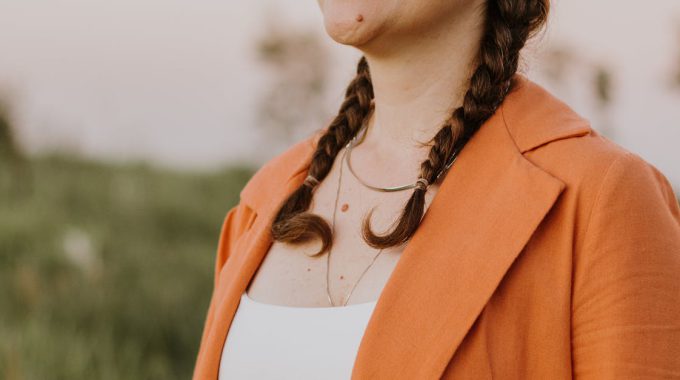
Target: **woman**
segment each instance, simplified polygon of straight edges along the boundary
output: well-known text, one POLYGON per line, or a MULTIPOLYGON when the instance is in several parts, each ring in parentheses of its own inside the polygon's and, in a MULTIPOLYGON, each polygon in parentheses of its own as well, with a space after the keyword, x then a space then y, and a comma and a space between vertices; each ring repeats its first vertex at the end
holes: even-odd
POLYGON ((241 192, 241 202, 226 215, 216 259, 215 284, 194 373, 194 379, 238 378, 409 379, 559 379, 680 378, 680 208, 667 178, 651 164, 600 135, 571 108, 516 71, 519 54, 527 39, 545 25, 549 0, 359 1, 319 0, 327 32, 335 41, 358 48, 363 54, 339 112, 330 125, 276 157, 259 170, 241 192))

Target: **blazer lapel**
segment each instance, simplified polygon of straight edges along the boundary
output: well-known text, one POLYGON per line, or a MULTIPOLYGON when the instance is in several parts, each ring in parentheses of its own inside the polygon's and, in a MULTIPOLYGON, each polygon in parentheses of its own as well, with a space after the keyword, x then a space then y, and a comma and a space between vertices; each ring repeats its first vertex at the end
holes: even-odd
MULTIPOLYGON (((565 188, 562 181, 534 165, 521 154, 532 146, 518 146, 504 120, 505 108, 513 115, 519 114, 512 107, 523 104, 525 85, 534 85, 519 77, 519 93, 510 93, 499 109, 473 136, 446 175, 424 216, 418 229, 406 246, 379 298, 361 341, 352 374, 352 379, 397 378, 439 379, 451 358, 507 271, 565 188)), ((283 191, 267 198, 254 196, 248 188, 242 194, 258 214, 253 225, 236 243, 235 253, 223 267, 218 288, 215 292, 217 299, 216 323, 212 324, 204 360, 213 364, 211 374, 216 376, 221 350, 240 298, 273 242, 269 228, 278 206, 304 179, 314 150, 312 144, 295 164, 283 191)), ((548 140, 588 132, 587 126, 574 124, 573 128, 560 127, 559 133, 545 134, 545 140, 531 140, 536 147, 548 140)))
POLYGON ((439 379, 458 347, 507 271, 565 187, 563 182, 533 165, 521 155, 504 125, 501 112, 497 112, 470 140, 444 179, 417 231, 407 245, 382 293, 367 327, 357 355, 353 376, 357 379, 439 379))

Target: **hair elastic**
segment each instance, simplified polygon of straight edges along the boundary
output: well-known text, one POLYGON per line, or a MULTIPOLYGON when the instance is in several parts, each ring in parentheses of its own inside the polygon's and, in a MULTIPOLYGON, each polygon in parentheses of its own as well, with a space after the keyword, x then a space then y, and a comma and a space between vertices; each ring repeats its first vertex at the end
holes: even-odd
POLYGON ((417 187, 423 190, 427 190, 427 189, 429 186, 429 181, 426 179, 422 177, 418 178, 415 184, 416 186, 417 187))
POLYGON ((319 184, 319 182, 317 178, 311 175, 308 175, 302 184, 307 185, 313 188, 319 184))

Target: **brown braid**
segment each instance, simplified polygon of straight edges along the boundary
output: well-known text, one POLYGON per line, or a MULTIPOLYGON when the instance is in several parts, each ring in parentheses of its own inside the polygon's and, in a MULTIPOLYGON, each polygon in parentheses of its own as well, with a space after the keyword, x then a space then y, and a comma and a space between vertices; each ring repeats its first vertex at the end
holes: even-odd
MULTIPOLYGON (((547 17, 549 6, 548 0, 489 0, 486 4, 486 15, 485 28, 477 59, 478 65, 470 79, 469 87, 463 98, 463 105, 455 110, 451 117, 431 140, 433 144, 427 160, 422 163, 420 176, 433 183, 445 166, 461 149, 486 120, 491 117, 512 87, 511 80, 517 70, 519 54, 527 39, 543 25, 547 17)), ((362 231, 364 240, 374 248, 384 248, 399 245, 409 240, 419 225, 424 212, 425 190, 417 187, 408 201, 395 227, 386 235, 376 235, 371 231, 370 220, 373 208, 363 222, 362 231)))
MULTIPOLYGON (((477 66, 470 79, 468 89, 464 96, 462 106, 455 109, 436 135, 429 141, 432 145, 427 160, 422 163, 420 176, 432 184, 441 178, 446 165, 453 159, 485 121, 491 117, 513 86, 512 79, 517 70, 520 52, 527 40, 545 24, 549 10, 549 0, 488 0, 486 4, 485 28, 477 58, 477 66)), ((308 173, 321 180, 326 176, 337 153, 356 132, 370 109, 370 100, 373 95, 367 67, 362 68, 366 63, 362 56, 357 75, 348 88, 346 98, 338 115, 320 141, 308 173)), ((283 205, 272 227, 276 240, 293 243, 306 241, 318 236, 323 242, 322 252, 330 246, 332 239, 330 227, 321 217, 305 212, 311 202, 312 187, 303 184, 283 205)), ((370 222, 373 208, 364 219, 362 225, 363 238, 373 248, 386 248, 399 245, 408 241, 416 230, 424 213, 426 189, 416 187, 391 231, 382 236, 372 233, 370 222)))
MULTIPOLYGON (((364 120, 372 109, 373 89, 367 60, 362 56, 358 64, 356 76, 347 87, 344 100, 337 115, 320 138, 312 158, 308 174, 314 176, 319 182, 323 180, 331 170, 334 160, 340 151, 358 132, 364 120)), ((271 231, 275 240, 292 243, 300 243, 308 241, 315 237, 320 237, 322 241, 322 247, 318 253, 323 252, 329 248, 332 242, 332 235, 330 226, 322 217, 305 211, 310 207, 314 187, 304 183, 285 200, 273 221, 271 231)))

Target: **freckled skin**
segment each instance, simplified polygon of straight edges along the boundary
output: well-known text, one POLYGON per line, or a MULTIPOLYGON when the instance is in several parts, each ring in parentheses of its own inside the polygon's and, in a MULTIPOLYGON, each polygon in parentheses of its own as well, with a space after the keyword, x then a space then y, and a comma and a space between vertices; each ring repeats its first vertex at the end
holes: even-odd
MULTIPOLYGON (((413 180, 429 150, 416 144, 434 136, 442 121, 450 116, 449 107, 462 101, 461 84, 465 82, 470 63, 474 60, 483 29, 482 16, 486 0, 317 0, 320 6, 326 31, 333 40, 359 49, 370 65, 375 105, 375 110, 366 140, 354 154, 355 163, 362 168, 363 178, 375 178, 376 183, 387 185, 406 183, 413 180), (396 160, 407 166, 395 170, 396 160)), ((316 240, 302 244, 288 244, 274 242, 247 290, 250 297, 260 302, 292 306, 328 306, 327 286, 332 289, 333 297, 342 301, 352 291, 351 303, 376 301, 401 255, 405 245, 385 249, 359 283, 357 281, 379 250, 369 248, 361 236, 361 226, 369 210, 377 208, 371 220, 372 229, 379 234, 387 230, 401 214, 411 192, 397 192, 388 197, 357 185, 342 194, 340 211, 337 216, 332 255, 310 258, 305 253, 318 251, 320 242, 316 240), (328 266, 327 258, 331 256, 333 262, 328 266)), ((326 216, 333 215, 336 194, 335 183, 340 165, 333 165, 324 182, 316 190, 310 212, 326 216)), ((430 187, 425 196, 425 211, 438 191, 436 185, 430 187)))

